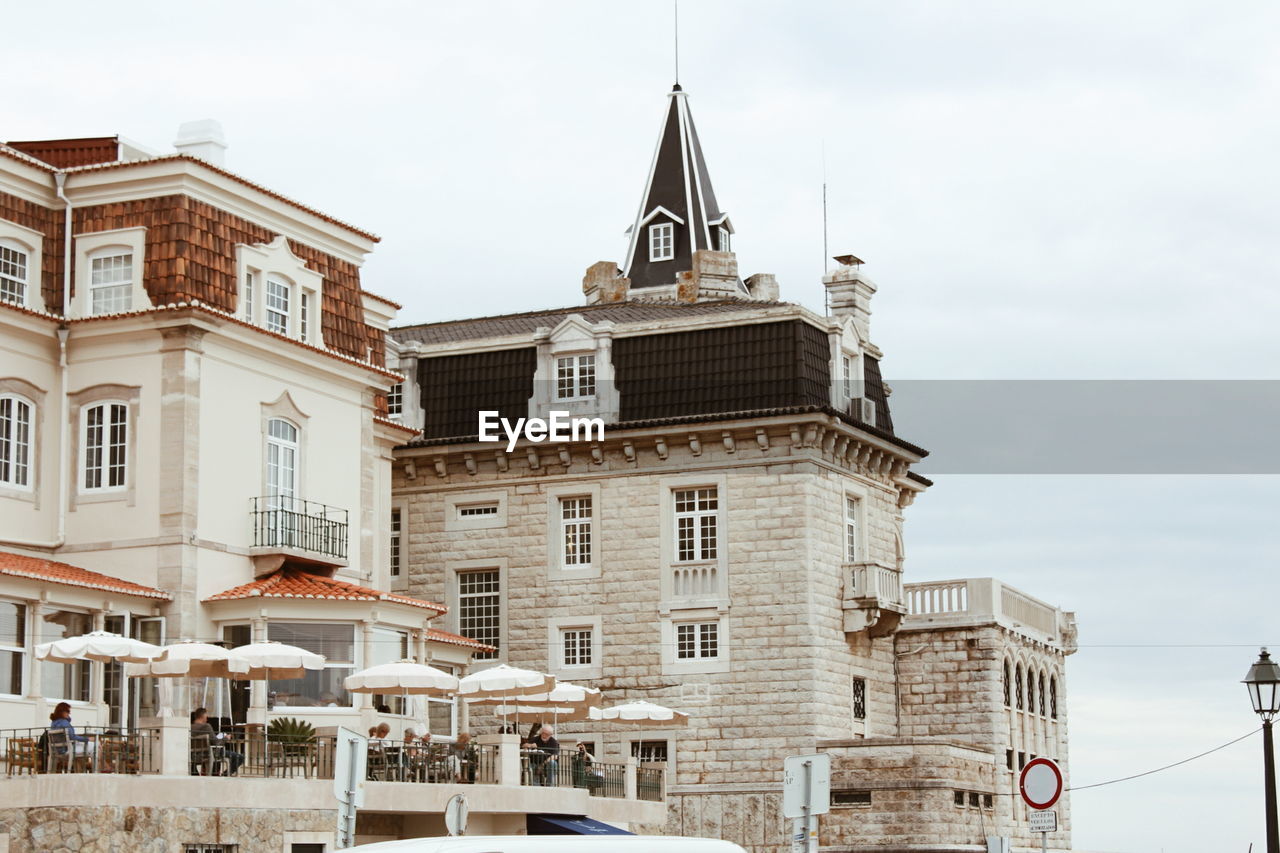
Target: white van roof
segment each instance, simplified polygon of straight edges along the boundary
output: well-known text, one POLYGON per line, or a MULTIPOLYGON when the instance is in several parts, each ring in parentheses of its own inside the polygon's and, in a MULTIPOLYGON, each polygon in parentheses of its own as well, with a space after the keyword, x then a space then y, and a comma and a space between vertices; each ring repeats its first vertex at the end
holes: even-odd
POLYGON ((593 836, 536 835, 532 836, 476 836, 419 838, 362 845, 352 849, 361 853, 560 853, 565 850, 574 853, 638 853, 645 850, 654 853, 745 853, 742 847, 730 842, 715 839, 663 836, 635 836, 621 835, 593 836))

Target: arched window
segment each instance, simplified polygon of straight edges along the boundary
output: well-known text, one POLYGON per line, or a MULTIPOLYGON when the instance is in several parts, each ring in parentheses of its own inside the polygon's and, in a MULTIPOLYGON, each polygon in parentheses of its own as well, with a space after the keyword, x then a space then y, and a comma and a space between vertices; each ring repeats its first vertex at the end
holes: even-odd
POLYGON ((109 314, 130 311, 133 307, 132 301, 134 274, 132 249, 116 246, 97 251, 90 258, 90 314, 95 315, 109 314))
POLYGON ((268 421, 267 441, 265 451, 267 495, 270 509, 291 509, 290 504, 298 491, 298 428, 284 418, 273 418, 268 421))
POLYGON ((1022 664, 1018 663, 1015 670, 1016 709, 1023 710, 1025 706, 1024 699, 1024 685, 1022 664))
POLYGON ((1046 701, 1046 681, 1044 672, 1040 672, 1038 676, 1038 706, 1041 715, 1048 715, 1048 707, 1046 701))
POLYGON ((103 491, 123 489, 127 486, 128 410, 128 406, 124 401, 114 400, 92 404, 84 409, 81 446, 83 451, 81 484, 84 491, 103 491))
POLYGON ((1054 719, 1058 719, 1058 696, 1056 676, 1051 676, 1049 684, 1050 716, 1054 719))
POLYGON ((0 484, 28 490, 31 484, 31 459, 33 406, 28 400, 14 395, 2 395, 0 399, 0 484))
POLYGON ((26 306, 28 302, 29 265, 29 249, 12 240, 0 240, 0 300, 26 306))
POLYGON ((1007 659, 1003 662, 1002 673, 1002 686, 1003 700, 1005 707, 1011 707, 1011 664, 1007 659))
POLYGON ((1026 685, 1027 699, 1026 704, 1028 712, 1034 714, 1036 711, 1035 673, 1032 667, 1028 665, 1026 676, 1026 685))

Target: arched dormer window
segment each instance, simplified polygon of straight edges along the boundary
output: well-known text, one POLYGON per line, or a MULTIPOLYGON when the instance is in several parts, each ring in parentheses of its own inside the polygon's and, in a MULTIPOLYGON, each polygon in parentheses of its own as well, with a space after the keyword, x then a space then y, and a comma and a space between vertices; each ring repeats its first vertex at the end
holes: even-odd
POLYGON ((1016 708, 1022 711, 1025 707, 1023 669, 1021 663, 1016 665, 1015 672, 1016 708))
POLYGON ((30 284, 30 266, 31 252, 28 246, 9 239, 0 239, 0 300, 27 307, 30 284))
POLYGON ((286 238, 281 236, 269 243, 238 247, 238 279, 239 287, 237 313, 245 322, 264 328, 273 333, 323 347, 322 310, 323 276, 307 267, 305 262, 293 253, 286 238))
POLYGON ((675 257, 674 248, 674 224, 670 222, 658 222, 650 225, 648 230, 649 240, 649 258, 650 262, 671 260, 675 257))
POLYGON ((108 315, 145 310, 153 307, 143 283, 146 242, 146 228, 136 227, 78 234, 75 239, 75 278, 72 314, 83 317, 108 315))
POLYGON ((14 394, 0 395, 0 485, 26 490, 31 489, 32 430, 34 406, 29 400, 14 394))

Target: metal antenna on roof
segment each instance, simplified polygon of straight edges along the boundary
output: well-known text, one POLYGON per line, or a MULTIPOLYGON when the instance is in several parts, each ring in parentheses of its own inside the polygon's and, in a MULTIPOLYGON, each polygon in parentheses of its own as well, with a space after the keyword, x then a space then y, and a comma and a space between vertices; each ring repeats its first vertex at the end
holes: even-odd
MULTIPOLYGON (((827 184, 825 154, 825 138, 821 143, 822 191, 823 248, 823 275, 829 270, 828 249, 828 217, 827 194, 827 184)), ((830 293, 824 286, 824 313, 830 315, 830 293)))
POLYGON ((679 88, 679 52, 678 19, 678 0, 673 0, 673 28, 674 50, 674 82, 676 87, 679 88))

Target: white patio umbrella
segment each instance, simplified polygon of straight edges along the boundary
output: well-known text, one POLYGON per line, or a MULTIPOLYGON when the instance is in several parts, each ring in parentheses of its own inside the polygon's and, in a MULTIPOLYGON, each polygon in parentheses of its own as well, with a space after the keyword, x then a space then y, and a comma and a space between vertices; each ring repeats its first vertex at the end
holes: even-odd
POLYGON ((686 713, 642 700, 632 702, 618 705, 600 710, 598 719, 604 721, 633 724, 637 726, 666 727, 687 726, 689 717, 686 713))
POLYGON ((66 638, 38 645, 36 649, 36 659, 66 664, 84 660, 100 662, 142 663, 164 658, 168 654, 165 648, 105 631, 95 631, 88 634, 66 638))
POLYGON ((250 668, 248 674, 235 677, 244 680, 285 680, 301 678, 305 676, 306 671, 317 671, 325 668, 325 657, 302 648, 273 641, 268 641, 236 647, 230 651, 248 661, 250 668))
MULTIPOLYGON (((604 698, 600 689, 564 682, 558 682, 550 692, 521 696, 518 701, 523 706, 544 706, 548 708, 559 706, 575 709, 583 709, 600 706, 604 698)), ((483 696, 467 700, 473 705, 501 704, 506 697, 483 696)))
POLYGON ((583 707, 548 705, 536 705, 514 704, 507 706, 503 709, 496 712, 496 716, 507 722, 514 721, 519 724, 521 717, 544 720, 551 719, 554 725, 563 722, 579 721, 592 719, 591 713, 599 709, 583 707))
MULTIPOLYGON (((179 678, 231 678, 244 679, 249 677, 250 665, 246 659, 225 648, 211 644, 195 642, 181 642, 163 648, 167 653, 164 658, 144 663, 134 663, 125 665, 125 675, 132 678, 151 677, 164 679, 179 678)), ((159 717, 173 716, 172 693, 166 680, 161 682, 159 717)))
POLYGON ((489 697, 520 697, 548 692, 555 688, 555 676, 531 670, 521 669, 501 664, 496 666, 470 674, 460 679, 457 695, 469 701, 489 697))
POLYGON ((407 660, 369 667, 344 678, 344 684, 347 690, 358 693, 405 694, 442 696, 454 694, 458 689, 459 679, 455 676, 430 666, 407 660))

